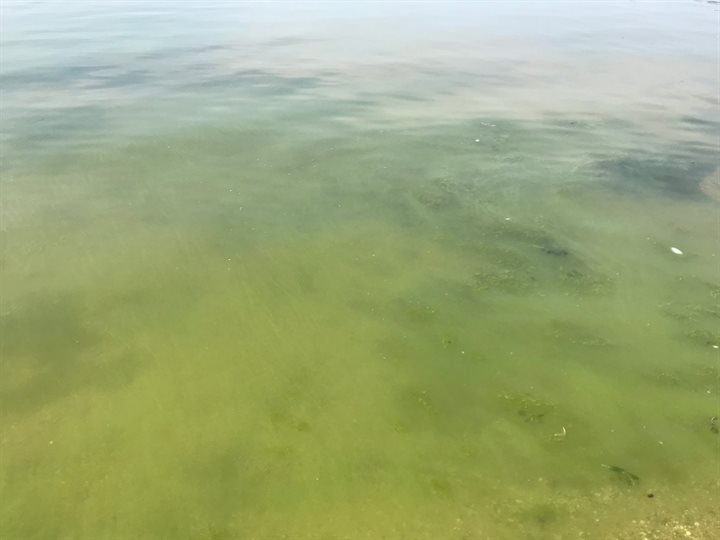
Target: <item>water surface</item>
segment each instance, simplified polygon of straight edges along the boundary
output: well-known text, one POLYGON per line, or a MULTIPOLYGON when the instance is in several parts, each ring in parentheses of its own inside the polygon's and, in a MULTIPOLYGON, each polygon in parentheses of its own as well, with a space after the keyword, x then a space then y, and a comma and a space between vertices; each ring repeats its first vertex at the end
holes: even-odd
POLYGON ((0 7, 1 286, 0 319, 0 537, 11 539, 398 539, 713 538, 718 528, 720 285, 718 174, 718 6, 707 2, 530 2, 424 3, 38 2, 6 1, 0 7))

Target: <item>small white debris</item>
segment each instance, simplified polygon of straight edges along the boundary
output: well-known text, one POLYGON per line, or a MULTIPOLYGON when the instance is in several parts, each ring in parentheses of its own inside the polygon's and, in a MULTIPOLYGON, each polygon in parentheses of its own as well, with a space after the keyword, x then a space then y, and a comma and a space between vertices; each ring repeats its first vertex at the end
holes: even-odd
POLYGON ((718 345, 712 345, 712 348, 716 349, 720 348, 720 346, 718 345))
POLYGON ((673 253, 677 255, 682 255, 683 253, 679 248, 675 247, 671 247, 672 254, 673 253))
POLYGON ((479 143, 480 141, 480 139, 476 138, 475 141, 475 143, 479 143))
POLYGON ((505 220, 506 221, 511 221, 511 218, 510 217, 506 217, 505 220))
POLYGON ((54 443, 53 439, 52 441, 51 439, 49 442, 49 445, 53 445, 54 443))

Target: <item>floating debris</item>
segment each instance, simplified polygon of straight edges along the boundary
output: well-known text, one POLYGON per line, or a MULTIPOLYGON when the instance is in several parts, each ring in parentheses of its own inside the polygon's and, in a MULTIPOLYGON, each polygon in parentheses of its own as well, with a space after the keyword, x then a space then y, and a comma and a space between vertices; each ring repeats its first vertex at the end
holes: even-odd
POLYGON ((683 251, 676 247, 671 247, 672 254, 673 253, 677 255, 683 255, 683 251))
POLYGON ((640 478, 636 475, 627 470, 617 466, 611 465, 601 464, 601 466, 615 473, 618 478, 626 484, 631 487, 637 487, 640 483, 640 478))

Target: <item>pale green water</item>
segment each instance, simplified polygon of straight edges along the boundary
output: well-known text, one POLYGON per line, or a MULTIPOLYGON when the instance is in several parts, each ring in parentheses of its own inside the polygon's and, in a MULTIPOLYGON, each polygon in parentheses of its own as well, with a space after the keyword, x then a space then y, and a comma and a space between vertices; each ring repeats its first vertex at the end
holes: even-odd
POLYGON ((720 206, 710 194, 718 161, 718 7, 712 3, 255 4, 170 2, 56 3, 5 2, 1 5, 2 299, 0 314, 0 537, 10 539, 464 539, 649 538, 715 538, 720 500, 719 350, 720 340, 720 206))

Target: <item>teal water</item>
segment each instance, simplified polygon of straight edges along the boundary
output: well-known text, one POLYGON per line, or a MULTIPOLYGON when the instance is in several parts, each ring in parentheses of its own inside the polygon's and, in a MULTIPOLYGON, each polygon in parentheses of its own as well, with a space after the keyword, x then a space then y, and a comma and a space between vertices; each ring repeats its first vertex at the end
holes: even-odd
POLYGON ((404 539, 715 538, 720 527, 720 383, 720 234, 718 6, 713 2, 445 3, 5 2, 0 5, 0 539, 404 539))

